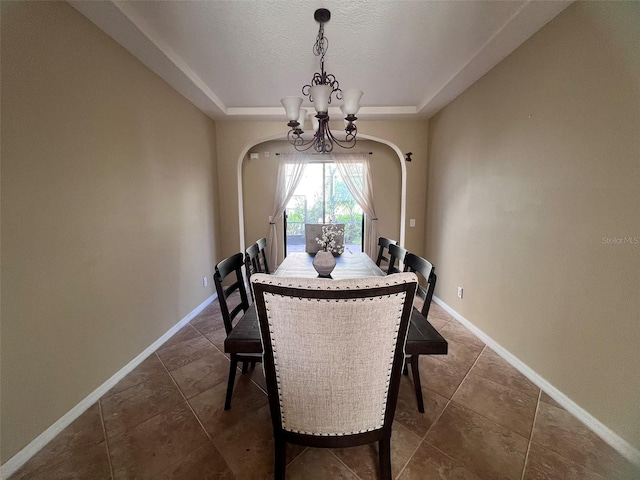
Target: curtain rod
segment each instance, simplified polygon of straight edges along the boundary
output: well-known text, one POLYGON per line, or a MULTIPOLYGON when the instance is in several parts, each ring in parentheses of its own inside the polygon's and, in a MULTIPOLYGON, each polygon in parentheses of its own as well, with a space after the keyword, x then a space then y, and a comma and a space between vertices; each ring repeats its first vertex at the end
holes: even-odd
MULTIPOLYGON (((317 153, 313 152, 315 153, 308 153, 305 155, 312 155, 319 156, 317 155, 324 156, 348 155, 359 154, 364 154, 373 155, 373 152, 365 152, 345 153, 317 153)), ((281 155, 281 153, 276 151, 275 155, 277 156, 281 155)), ((296 153, 291 153, 294 154, 296 153)))

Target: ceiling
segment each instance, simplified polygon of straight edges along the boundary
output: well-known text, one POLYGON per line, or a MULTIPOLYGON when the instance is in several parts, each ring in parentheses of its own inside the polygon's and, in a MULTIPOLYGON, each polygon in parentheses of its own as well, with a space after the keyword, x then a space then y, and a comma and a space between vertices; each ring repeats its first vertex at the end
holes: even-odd
MULTIPOLYGON (((312 16, 316 8, 329 8, 332 18, 325 26, 325 37, 330 41, 325 60, 325 70, 335 75, 342 88, 357 88, 364 91, 359 118, 429 118, 466 89, 566 7, 570 1, 401 1, 379 0, 342 1, 270 1, 256 0, 234 1, 99 1, 71 0, 70 4, 123 46, 214 120, 231 119, 286 119, 280 101, 283 96, 301 95, 301 89, 319 69, 319 60, 312 52, 319 26, 312 16)), ((329 113, 339 113, 335 105, 329 113)), ((306 99, 302 107, 312 105, 306 99)))

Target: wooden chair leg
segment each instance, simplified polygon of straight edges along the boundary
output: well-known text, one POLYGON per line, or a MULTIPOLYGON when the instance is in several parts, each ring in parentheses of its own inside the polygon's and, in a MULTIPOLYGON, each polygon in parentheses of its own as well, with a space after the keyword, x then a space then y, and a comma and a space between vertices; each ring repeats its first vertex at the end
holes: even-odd
POLYGON ((256 361, 252 361, 251 364, 251 368, 252 370, 255 369, 256 363, 256 361))
POLYGON ((224 410, 229 410, 231 405, 231 401, 233 390, 235 378, 237 367, 237 359, 235 354, 231 354, 230 369, 229 373, 227 390, 226 395, 224 410))
POLYGON ((419 413, 424 413, 424 409, 423 398, 421 388, 421 384, 419 372, 419 355, 411 355, 411 366, 414 386, 418 407, 419 413))
POLYGON ((408 363, 405 357, 405 360, 403 370, 403 375, 408 375, 408 363))
POLYGON ((280 439, 275 438, 275 454, 274 477, 275 480, 285 480, 286 460, 286 442, 280 439))
POLYGON ((382 439, 378 442, 379 458, 380 478, 383 480, 392 480, 391 459, 391 455, 390 438, 386 438, 382 439))
POLYGON ((247 373, 248 369, 248 366, 249 362, 247 361, 243 361, 242 364, 242 374, 243 374, 247 373))

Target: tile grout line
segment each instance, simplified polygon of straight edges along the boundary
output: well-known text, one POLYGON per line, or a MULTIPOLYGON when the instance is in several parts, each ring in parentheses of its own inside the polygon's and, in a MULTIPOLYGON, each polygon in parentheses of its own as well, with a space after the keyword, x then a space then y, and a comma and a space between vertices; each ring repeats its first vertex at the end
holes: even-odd
MULTIPOLYGON (((551 451, 560 457, 572 464, 582 469, 595 475, 599 478, 603 478, 601 474, 588 467, 585 463, 579 463, 575 461, 575 460, 557 452, 553 452, 548 445, 537 444, 543 449, 551 451)), ((533 431, 535 427, 535 422, 537 418, 539 409, 541 402, 553 408, 559 408, 542 401, 541 398, 543 391, 541 388, 539 399, 534 418, 534 422, 532 428, 531 436, 527 452, 527 456, 525 459, 525 470, 526 468, 526 462, 528 459, 530 448, 533 443, 533 431)), ((524 475, 527 471, 523 471, 523 475, 522 480, 524 480, 524 475)))
POLYGON ((211 437, 190 404, 189 400, 186 397, 173 377, 160 357, 156 354, 162 365, 165 370, 169 376, 171 380, 178 390, 180 394, 184 400, 189 409, 194 416, 200 426, 209 440, 209 441, 213 442, 211 437))
MULTIPOLYGON (((165 364, 160 357, 155 351, 156 356, 183 398, 186 404, 207 437, 210 444, 217 450, 213 441, 212 438, 196 413, 193 409, 189 401, 186 397, 173 377, 168 369, 165 364)), ((196 451, 203 447, 203 445, 200 445, 192 451, 187 453, 182 459, 177 461, 180 462, 196 451)), ((223 457, 228 469, 231 470, 231 469, 227 462, 223 457)), ((199 333, 204 336, 197 328, 193 327, 199 333)), ((171 465, 166 469, 162 471, 168 470, 172 465, 171 465)), ((176 463, 172 464, 176 466, 176 463)))
MULTIPOLYGON (((523 438, 527 439, 528 438, 517 432, 512 429, 508 426, 503 424, 496 420, 489 417, 482 413, 478 412, 472 408, 464 405, 458 404, 460 406, 471 411, 475 414, 498 425, 523 438)), ((474 375, 486 382, 489 382, 510 391, 515 392, 519 394, 528 395, 521 390, 516 388, 513 388, 491 379, 474 373, 474 375)), ((534 412, 534 416, 533 420, 535 423, 535 416, 537 412, 539 402, 537 399, 536 404, 536 409, 534 412)), ((539 399, 542 392, 542 389, 537 389, 539 390, 536 395, 539 399)), ((529 433, 529 439, 531 435, 533 427, 533 422, 531 429, 529 433)), ((533 395, 529 396, 533 398, 533 395)))
POLYGON ((305 446, 301 453, 292 460, 289 463, 285 464, 285 469, 288 469, 291 465, 295 463, 308 451, 310 447, 306 446, 305 446))
MULTIPOLYGON (((202 429, 207 437, 211 445, 220 453, 215 445, 212 438, 195 411, 193 409, 190 403, 171 374, 162 360, 156 352, 154 352, 165 370, 180 393, 189 409, 202 429)), ((196 451, 203 447, 203 445, 201 445, 191 452, 187 453, 183 458, 187 457, 196 451)), ((226 459, 223 458, 228 468, 231 472, 231 468, 228 463, 226 459)), ((199 333, 204 336, 197 328, 193 327, 199 333)), ((167 467, 170 468, 171 466, 167 467)))
MULTIPOLYGON (((165 370, 169 375, 174 384, 175 384, 190 410, 205 433, 207 437, 216 450, 215 443, 196 412, 194 410, 189 401, 184 394, 164 363, 158 354, 157 356, 165 370)), ((189 324, 192 328, 208 341, 211 346, 217 351, 224 356, 227 361, 230 362, 230 360, 218 346, 201 331, 196 326, 189 324)), ((259 385, 252 379, 250 381, 266 394, 260 385, 259 385)), ((241 370, 239 366, 236 370, 241 370)), ((295 461, 299 457, 296 457, 295 461)), ((228 464, 226 465, 230 468, 228 464)))
POLYGON ((115 480, 114 470, 112 464, 109 446, 108 438, 106 432, 106 428, 104 420, 104 416, 100 399, 97 402, 99 410, 100 418, 104 437, 107 456, 110 471, 111 479, 115 480))
MULTIPOLYGON (((226 353, 222 350, 216 345, 204 334, 196 327, 192 325, 193 328, 197 331, 219 352, 224 355, 226 353)), ((249 380, 263 392, 263 393, 268 395, 267 391, 252 378, 249 380)), ((241 367, 238 367, 237 370, 241 370, 241 367)), ((228 362, 229 361, 231 360, 227 358, 228 362)), ((256 362, 259 363, 263 363, 261 362, 256 362)), ((255 366, 253 369, 255 370, 255 366)), ((226 354, 225 357, 226 359, 226 354)))
MULTIPOLYGON (((460 404, 460 406, 471 411, 477 415, 498 425, 523 438, 527 439, 528 438, 515 431, 507 426, 502 424, 495 420, 469 407, 460 404)), ((493 383, 508 390, 526 395, 526 393, 519 389, 501 383, 481 375, 473 373, 484 381, 493 383)), ((450 400, 445 407, 448 406, 453 397, 457 392, 464 381, 469 375, 472 369, 476 364, 482 354, 489 345, 485 345, 481 352, 474 362, 465 376, 456 389, 450 400)), ((543 390, 537 387, 539 392, 536 395, 539 399, 543 390)), ((536 410, 534 413, 534 422, 537 411, 539 401, 536 404, 536 410)), ((441 362, 446 363, 444 360, 433 358, 441 362)))
MULTIPOLYGON (((536 418, 539 406, 542 390, 538 388, 538 399, 536 405, 536 409, 534 413, 534 417, 531 429, 531 432, 528 440, 527 451, 525 455, 521 480, 524 478, 526 464, 531 443, 532 436, 536 418)), ((463 383, 471 373, 472 369, 477 363, 481 355, 485 352, 488 347, 485 343, 484 347, 465 376, 458 386, 451 398, 445 407, 445 410, 448 406, 450 402, 451 404, 453 398, 463 383)), ((515 432, 511 429, 499 423, 472 409, 469 409, 474 413, 508 430, 513 433, 522 437, 519 433, 515 432)), ((503 387, 508 388, 515 391, 520 391, 509 387, 503 385, 503 387)), ((430 444, 428 444, 435 448, 437 448, 430 444)), ((488 379, 484 380, 493 381, 488 379)), ((439 415, 438 419, 441 417, 439 415)))
MULTIPOLYGON (((430 446, 440 451, 448 457, 454 459, 452 456, 442 451, 427 441, 426 439, 428 435, 433 428, 444 413, 445 409, 451 404, 453 398, 470 373, 473 368, 477 363, 481 355, 483 354, 487 347, 486 343, 480 353, 459 384, 451 396, 447 401, 446 405, 434 420, 429 428, 423 437, 418 447, 424 442, 430 446)), ((468 469, 470 472, 475 473, 473 470, 468 469)), ((466 466, 463 468, 467 468, 466 466)))
MULTIPOLYGON (((359 480, 363 479, 344 462, 333 452, 333 449, 328 449, 329 453, 341 464, 351 473, 359 480)), ((296 459, 301 457, 302 455, 301 453, 296 459)))
MULTIPOLYGON (((409 457, 398 473, 398 477, 396 478, 400 478, 404 472, 411 461, 413 457, 417 452, 427 436, 435 424, 440 418, 447 407, 448 406, 451 399, 447 399, 447 402, 444 407, 440 413, 433 421, 429 427, 416 446, 416 447, 413 451, 413 452, 409 457)), ((464 380, 464 378, 467 378, 465 374, 465 377, 460 381, 460 385, 457 386, 460 387, 460 386, 464 380)), ((448 320, 446 324, 442 328, 446 327, 449 323, 452 320, 448 320)), ((482 350, 478 356, 482 355, 482 350)), ((473 364, 469 370, 470 372, 472 367, 473 369, 473 364)), ((418 371, 419 373, 420 369, 418 366, 418 371)), ((476 357, 476 361, 478 360, 476 357)), ((421 387, 419 388, 422 388, 422 384, 421 387)), ((484 352, 484 347, 483 350, 484 352)), ((475 361, 474 364, 475 366, 475 361)), ((468 371, 467 374, 469 373, 468 371)))
POLYGON ((536 422, 540 405, 542 393, 542 389, 539 389, 538 399, 532 425, 528 443, 527 450, 525 456, 522 473, 521 480, 524 480, 526 472, 528 459, 529 457, 533 436, 533 432, 535 427, 536 422))
MULTIPOLYGON (((146 383, 149 379, 145 380, 130 386, 123 390, 110 394, 109 395, 110 390, 97 401, 99 404, 105 439, 114 438, 124 434, 126 431, 134 429, 143 423, 169 409, 162 410, 146 420, 137 420, 137 422, 125 429, 110 436, 106 432, 106 423, 105 425, 101 401, 103 399, 118 395, 128 390, 130 390, 146 383)), ((166 373, 177 388, 182 397, 184 398, 184 396, 164 363, 158 354, 157 355, 157 350, 150 354, 148 358, 155 355, 166 373)))
MULTIPOLYGON (((428 433, 438 420, 452 401, 453 398, 463 383, 471 373, 471 371, 478 361, 480 357, 489 346, 485 344, 482 350, 465 376, 458 386, 445 406, 445 407, 441 413, 433 423, 425 435, 425 441, 428 433)), ((527 453, 526 451, 523 467, 523 471, 521 480, 523 480, 527 461, 533 434, 533 428, 534 428, 539 406, 541 400, 542 389, 538 389, 538 398, 537 402, 530 434, 527 444, 527 453)), ((472 409, 468 409, 481 417, 486 419, 498 425, 523 438, 526 438, 511 429, 480 413, 472 409)), ((514 391, 519 392, 519 390, 497 383, 497 384, 514 391)), ((486 380, 496 383, 491 380, 484 377, 480 377, 486 380)), ((438 448, 434 446, 429 443, 433 448, 438 448)))
MULTIPOLYGON (((449 404, 451 400, 447 398, 447 402, 442 410, 436 417, 423 436, 412 454, 402 468, 399 473, 398 478, 400 478, 406 469, 411 460, 422 444, 425 441, 426 437, 436 423, 442 415, 444 411, 449 404)), ((450 321, 448 321, 442 328, 446 327, 450 321)), ((461 380, 460 385, 464 380, 466 376, 461 380)), ((482 354, 482 350, 478 356, 478 357, 482 354)), ((484 352, 484 347, 483 350, 484 352)), ((477 362, 477 357, 476 360, 477 362)), ((475 361, 474 364, 475 366, 475 361)))
MULTIPOLYGON (((195 326, 193 325, 191 326, 197 331, 219 352, 226 357, 225 352, 222 350, 215 344, 203 333, 195 326)), ((268 394, 265 389, 263 389, 261 385, 260 385, 252 378, 249 380, 257 387, 266 395, 268 395, 268 394)), ((241 367, 238 367, 237 370, 241 370, 241 367)), ((229 361, 231 360, 227 358, 228 362, 229 361)), ((263 362, 258 362, 261 363, 263 362)), ((254 369, 255 371, 255 366, 254 369)))
POLYGON ((485 344, 480 353, 476 358, 473 363, 448 400, 446 405, 434 421, 427 431, 424 437, 425 439, 432 428, 442 415, 451 402, 456 393, 458 392, 461 386, 470 374, 472 370, 477 363, 479 359, 486 349, 487 345, 485 344))
POLYGON ((417 452, 420 447, 420 446, 424 440, 424 438, 421 438, 414 450, 408 458, 407 460, 400 470, 397 477, 395 478, 400 478, 408 465, 413 457, 417 452))

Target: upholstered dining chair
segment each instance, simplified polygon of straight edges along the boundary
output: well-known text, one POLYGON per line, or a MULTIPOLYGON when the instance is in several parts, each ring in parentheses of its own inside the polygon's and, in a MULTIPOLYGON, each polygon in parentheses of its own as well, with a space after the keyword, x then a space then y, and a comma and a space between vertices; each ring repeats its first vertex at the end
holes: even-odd
MULTIPOLYGON (((316 253, 322 249, 322 246, 318 243, 317 239, 322 237, 323 233, 323 227, 332 226, 338 230, 345 231, 345 224, 342 223, 338 224, 313 224, 305 223, 305 252, 312 254, 316 253)), ((335 236, 336 247, 344 247, 344 234, 335 236)))
POLYGON ((396 267, 397 262, 401 262, 404 264, 405 255, 409 252, 401 246, 395 244, 391 244, 389 247, 389 262, 387 272, 388 275, 400 272, 399 263, 396 267))
POLYGON ((404 347, 417 279, 414 273, 401 273, 390 277, 372 277, 342 280, 285 278, 256 274, 252 278, 264 352, 264 364, 275 443, 275 479, 285 479, 286 443, 328 448, 342 448, 378 442, 380 478, 391 479, 391 432, 404 356, 404 347))
POLYGON ((397 241, 384 237, 378 237, 378 247, 379 245, 378 255, 376 260, 376 264, 380 269, 383 261, 388 265, 389 260, 388 253, 388 249, 391 244, 397 245, 397 241))
MULTIPOLYGON (((420 313, 427 319, 429 310, 434 291, 437 278, 433 265, 425 259, 412 253, 407 253, 404 259, 404 272, 413 272, 423 277, 422 283, 426 284, 426 288, 418 284, 417 294, 423 299, 423 303, 420 313)), ((406 360, 411 366, 413 380, 419 412, 424 413, 424 408, 419 371, 419 355, 409 355, 406 360)), ((404 373, 407 374, 406 367, 404 373)))
MULTIPOLYGON (((216 265, 213 277, 227 337, 233 329, 233 321, 240 313, 244 314, 250 306, 241 269, 245 266, 245 260, 242 253, 238 253, 223 260, 216 265), (225 281, 228 277, 230 280, 225 285, 225 281)), ((242 373, 246 373, 250 363, 253 369, 256 363, 262 361, 261 354, 230 354, 230 368, 224 410, 230 409, 235 378, 238 362, 242 362, 242 373)))

